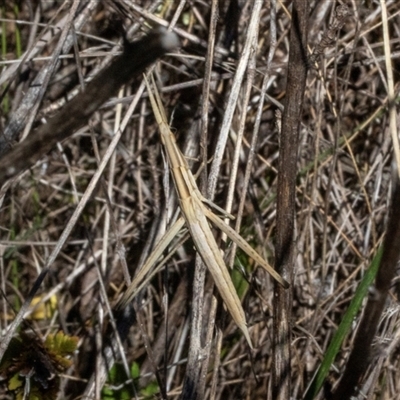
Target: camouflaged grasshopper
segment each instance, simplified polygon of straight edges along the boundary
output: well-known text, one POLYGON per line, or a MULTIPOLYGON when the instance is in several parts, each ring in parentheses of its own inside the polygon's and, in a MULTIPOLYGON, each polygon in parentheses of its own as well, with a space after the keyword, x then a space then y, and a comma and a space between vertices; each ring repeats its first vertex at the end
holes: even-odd
POLYGON ((185 224, 197 250, 212 276, 222 298, 235 323, 242 331, 251 348, 252 345, 246 323, 245 314, 220 250, 216 242, 210 227, 209 221, 221 230, 246 253, 260 265, 278 282, 285 288, 289 286, 288 282, 281 277, 239 234, 209 209, 206 205, 212 206, 225 214, 227 213, 203 197, 198 188, 194 178, 182 153, 178 147, 175 138, 168 125, 164 108, 153 78, 154 95, 152 92, 149 83, 145 76, 147 87, 154 115, 158 124, 162 142, 164 146, 168 162, 173 178, 183 218, 178 219, 160 241, 142 268, 132 282, 118 304, 119 309, 126 306, 150 278, 144 279, 161 256, 163 252, 185 224))

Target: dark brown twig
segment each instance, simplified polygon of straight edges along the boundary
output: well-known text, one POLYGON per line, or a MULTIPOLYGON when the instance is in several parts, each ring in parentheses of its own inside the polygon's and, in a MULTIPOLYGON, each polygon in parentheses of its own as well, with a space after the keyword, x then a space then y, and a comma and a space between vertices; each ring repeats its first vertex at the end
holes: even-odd
POLYGON ((336 8, 335 13, 335 17, 332 23, 327 31, 323 35, 320 41, 309 58, 309 63, 313 64, 318 61, 320 57, 324 52, 326 48, 330 47, 334 44, 337 32, 345 25, 346 19, 350 13, 348 5, 342 4, 336 8))
POLYGON ((71 101, 55 116, 29 136, 25 141, 18 145, 0 161, 0 182, 4 183, 6 179, 14 177, 22 171, 32 166, 42 157, 54 147, 57 142, 64 140, 85 124, 90 116, 106 101, 112 96, 116 94, 119 88, 143 72, 145 68, 151 64, 164 54, 178 45, 178 41, 175 35, 171 33, 167 34, 160 30, 155 30, 139 41, 126 44, 122 55, 118 57, 115 61, 97 76, 87 85, 85 90, 79 94, 71 101))
MULTIPOLYGON (((293 4, 291 31, 285 106, 283 113, 279 155, 276 232, 275 259, 275 268, 287 281, 291 282, 293 274, 295 199, 298 148, 299 144, 299 132, 302 113, 302 108, 307 72, 307 33, 308 1, 296 0, 293 4)), ((274 294, 273 352, 272 387, 272 399, 290 399, 291 395, 290 383, 291 379, 290 367, 291 359, 291 317, 292 299, 291 292, 275 285, 274 294)))
MULTIPOLYGON (((53 54, 49 62, 43 66, 28 89, 26 91, 21 102, 13 113, 4 130, 4 134, 0 136, 0 158, 10 151, 11 144, 16 141, 21 130, 24 129, 23 137, 33 122, 33 118, 35 117, 43 96, 48 86, 50 79, 57 67, 60 61, 60 55, 68 53, 73 43, 73 35, 67 34, 72 29, 79 31, 88 19, 96 5, 96 1, 91 1, 82 9, 77 13, 74 6, 67 15, 67 21, 61 20, 58 27, 62 32, 60 38, 53 54), (29 117, 30 121, 26 122, 29 117)), ((11 77, 21 72, 23 66, 27 65, 38 54, 44 43, 51 43, 51 35, 46 28, 33 47, 26 51, 22 57, 20 62, 11 67, 1 76, 0 81, 8 76, 11 82, 11 77)), ((6 94, 3 90, 2 97, 6 94)), ((52 28, 57 31, 56 27, 52 28)))

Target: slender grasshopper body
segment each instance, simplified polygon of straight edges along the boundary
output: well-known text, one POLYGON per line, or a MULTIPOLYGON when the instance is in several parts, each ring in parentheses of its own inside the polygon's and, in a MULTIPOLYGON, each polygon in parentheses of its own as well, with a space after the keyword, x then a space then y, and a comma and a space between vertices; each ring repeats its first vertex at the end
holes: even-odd
POLYGON ((220 229, 245 252, 272 275, 285 288, 289 286, 288 282, 281 277, 241 236, 208 208, 205 204, 209 203, 201 194, 185 159, 176 143, 175 137, 170 130, 161 100, 153 79, 154 94, 152 93, 149 83, 145 77, 151 103, 156 120, 158 124, 161 138, 166 154, 177 192, 180 206, 184 219, 179 219, 156 247, 154 251, 129 287, 119 303, 120 307, 125 306, 137 292, 140 284, 164 250, 182 227, 185 222, 197 250, 212 276, 220 294, 227 308, 238 327, 242 330, 248 343, 252 347, 250 336, 247 328, 245 314, 229 273, 210 227, 209 220, 220 229))

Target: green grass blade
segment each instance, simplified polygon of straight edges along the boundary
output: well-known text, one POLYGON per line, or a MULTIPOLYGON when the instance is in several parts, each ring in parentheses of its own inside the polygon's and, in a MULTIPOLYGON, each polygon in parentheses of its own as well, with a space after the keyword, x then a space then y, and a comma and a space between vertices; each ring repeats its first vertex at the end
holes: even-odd
POLYGON ((358 287, 350 304, 348 309, 343 317, 342 321, 329 346, 326 352, 323 360, 319 368, 313 378, 304 397, 304 400, 313 400, 320 390, 332 365, 345 337, 347 336, 351 329, 352 322, 360 309, 364 298, 368 295, 368 290, 374 279, 378 270, 382 254, 382 247, 380 247, 358 287))

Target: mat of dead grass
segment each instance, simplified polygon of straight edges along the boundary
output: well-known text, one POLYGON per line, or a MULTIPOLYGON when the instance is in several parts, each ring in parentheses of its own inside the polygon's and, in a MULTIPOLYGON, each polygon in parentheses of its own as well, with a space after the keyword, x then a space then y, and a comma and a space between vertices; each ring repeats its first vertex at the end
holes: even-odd
MULTIPOLYGON (((310 70, 304 99, 298 160, 295 239, 296 245, 293 298, 291 381, 293 398, 302 398, 354 294, 356 287, 380 245, 386 228, 392 155, 380 9, 377 1, 361 2, 349 2, 351 13, 332 44, 323 50, 317 69, 310 70)), ((205 61, 211 13, 209 2, 165 2, 164 6, 145 1, 89 2, 84 8, 81 4, 73 17, 74 34, 66 37, 70 44, 49 66, 70 12, 70 2, 6 2, 1 7, 2 56, 0 82, 3 95, 0 128, 14 147, 17 134, 30 134, 76 93, 83 81, 96 73, 120 50, 122 30, 134 39, 149 25, 174 23, 182 44, 181 50, 162 58, 156 69, 163 84, 163 100, 170 113, 179 144, 196 172, 206 147, 208 161, 213 157, 227 109, 233 79, 247 36, 253 1, 239 1, 239 9, 221 1, 216 28, 214 64, 208 76, 205 61), (208 77, 209 101, 204 106, 204 76, 208 77), (207 143, 200 147, 205 122, 208 133, 207 143), (29 58, 18 62, 29 49, 29 58), (42 93, 33 92, 36 87, 43 87, 42 93)), ((109 306, 114 304, 124 286, 123 263, 133 275, 165 229, 177 206, 147 96, 143 94, 102 177, 104 184, 98 184, 51 267, 51 271, 37 295, 58 296, 55 312, 30 320, 40 335, 60 330, 80 338, 79 347, 60 387, 60 398, 78 398, 85 390, 109 334, 109 306), (109 218, 108 195, 116 227, 109 218)), ((1 236, 1 328, 4 332, 12 317, 11 307, 18 309, 56 244, 95 172, 141 83, 138 79, 105 104, 83 128, 44 157, 2 192, 0 216, 1 236)), ((269 2, 265 2, 261 11, 256 53, 246 70, 229 132, 216 187, 215 202, 241 218, 240 233, 273 264, 276 203, 279 111, 285 94, 290 8, 277 4, 277 43, 269 69, 267 59, 271 46, 269 2), (266 72, 269 78, 257 143, 250 149, 262 82, 266 72), (245 179, 246 164, 250 153, 255 152, 249 181, 245 179), (243 126, 243 141, 237 148, 239 127, 243 126), (247 198, 239 205, 244 190, 247 198), (245 103, 247 85, 250 99, 245 103)), ((124 344, 127 363, 140 371, 127 378, 119 367, 119 380, 105 385, 116 399, 116 387, 133 377, 139 399, 156 391, 154 367, 170 399, 180 397, 187 361, 195 253, 190 242, 182 246, 136 301, 140 324, 133 325, 124 344), (150 344, 151 358, 144 344, 150 344)), ((252 261, 239 252, 235 264, 234 281, 243 302, 255 351, 250 354, 244 338, 220 305, 216 307, 211 279, 206 275, 203 311, 205 344, 212 349, 206 376, 205 398, 241 399, 269 398, 271 379, 272 280, 262 271, 253 269, 252 261), (217 341, 206 320, 216 314, 217 341)), ((374 342, 371 366, 363 381, 366 398, 397 398, 399 380, 396 285, 393 290, 374 342)), ((309 46, 314 49, 334 18, 334 2, 310 2, 309 46)), ((394 77, 396 84, 400 6, 394 1, 387 1, 394 77)), ((333 365, 329 378, 334 385, 342 373, 357 328, 358 316, 333 365)), ((198 178, 205 189, 204 174, 198 178)))

